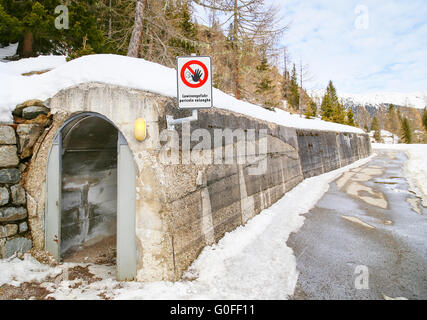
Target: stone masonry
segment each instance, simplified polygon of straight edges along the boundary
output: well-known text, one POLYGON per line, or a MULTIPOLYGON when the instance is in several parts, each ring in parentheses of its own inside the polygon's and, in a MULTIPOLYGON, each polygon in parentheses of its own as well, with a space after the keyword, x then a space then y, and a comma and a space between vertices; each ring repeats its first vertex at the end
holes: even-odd
POLYGON ((23 182, 29 162, 33 153, 34 145, 44 131, 45 127, 49 125, 48 108, 43 105, 43 103, 37 100, 32 100, 18 106, 14 112, 15 120, 13 124, 0 124, 0 258, 7 258, 18 252, 26 252, 32 248, 32 244, 31 235, 28 222, 27 201, 23 182), (37 106, 39 114, 35 114, 34 110, 37 106))

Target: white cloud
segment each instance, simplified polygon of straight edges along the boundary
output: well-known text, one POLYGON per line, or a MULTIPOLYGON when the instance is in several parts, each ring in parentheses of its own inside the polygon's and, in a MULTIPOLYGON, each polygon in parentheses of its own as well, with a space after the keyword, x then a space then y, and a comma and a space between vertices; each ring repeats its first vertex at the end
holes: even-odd
MULTIPOLYGON (((266 2, 278 6, 286 21, 290 23, 290 28, 283 37, 280 45, 286 45, 293 61, 299 64, 300 60, 309 65, 310 72, 315 80, 307 84, 308 89, 324 89, 329 79, 333 81, 339 91, 357 93, 381 91, 400 91, 404 92, 427 91, 427 18, 427 5, 426 0, 287 0, 267 0, 266 2), (356 21, 364 11, 355 12, 358 7, 368 10, 368 24, 366 29, 358 29, 356 21)), ((196 8, 200 19, 208 20, 206 11, 200 8, 196 8)))
POLYGON ((371 91, 420 91, 427 90, 427 77, 426 73, 427 59, 427 44, 425 40, 427 33, 427 6, 424 0, 401 1, 397 0, 375 1, 303 0, 281 0, 281 8, 288 19, 292 21, 291 28, 283 39, 282 44, 287 45, 294 61, 298 62, 301 57, 308 64, 318 80, 312 87, 324 88, 329 80, 333 80, 339 90, 357 93, 371 91), (355 12, 356 7, 362 5, 368 9, 369 20, 367 29, 357 29, 355 21, 361 15, 355 12))

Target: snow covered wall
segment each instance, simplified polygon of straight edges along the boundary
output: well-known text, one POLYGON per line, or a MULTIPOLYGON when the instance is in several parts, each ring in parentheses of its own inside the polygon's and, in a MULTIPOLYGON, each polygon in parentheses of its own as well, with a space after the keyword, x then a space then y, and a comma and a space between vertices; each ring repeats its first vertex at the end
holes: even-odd
MULTIPOLYGON (((177 280, 197 257, 205 246, 216 242, 228 232, 245 223, 264 209, 269 207, 306 177, 323 173, 346 165, 369 155, 371 151, 368 135, 364 134, 290 128, 232 111, 216 108, 199 111, 198 121, 192 122, 188 132, 179 124, 166 140, 163 134, 171 131, 167 130, 166 115, 181 118, 189 116, 191 111, 178 109, 174 98, 135 89, 100 83, 86 83, 63 90, 51 98, 49 106, 54 121, 43 137, 37 154, 31 161, 25 184, 29 200, 38 205, 28 207, 34 244, 39 249, 43 249, 43 221, 45 195, 39 190, 45 190, 46 172, 40 168, 45 168, 52 139, 67 118, 79 112, 91 112, 105 116, 120 130, 132 151, 137 170, 136 200, 137 280, 142 281, 165 280, 177 280), (188 140, 192 151, 201 139, 185 140, 202 128, 211 141, 211 157, 215 153, 214 146, 215 134, 218 130, 223 133, 225 129, 247 131, 252 128, 259 132, 266 131, 267 153, 256 162, 239 164, 238 143, 224 139, 224 145, 220 148, 225 150, 231 145, 235 156, 231 163, 208 161, 204 164, 185 160, 183 145, 188 140), (162 158, 162 150, 174 140, 178 146, 179 163, 169 163, 162 158), (147 123, 147 139, 141 142, 137 141, 134 134, 134 122, 137 117, 143 117, 147 123), (252 169, 259 166, 265 159, 266 169, 259 174, 251 174, 252 169)), ((256 135, 256 156, 260 149, 261 135, 256 135)))
MULTIPOLYGON (((98 55, 78 59, 69 63, 63 63, 46 73, 24 78, 10 67, 0 65, 3 70, 8 68, 9 80, 2 83, 9 93, 0 92, 0 105, 3 121, 11 121, 13 112, 15 122, 22 122, 21 116, 32 115, 48 124, 38 137, 34 154, 27 164, 22 183, 26 189, 28 218, 34 248, 41 250, 45 248, 46 171, 53 138, 63 130, 62 126, 69 118, 83 112, 101 116, 111 121, 126 141, 132 153, 136 169, 136 197, 135 228, 137 248, 137 270, 136 277, 137 281, 177 280, 198 256, 204 247, 216 242, 229 232, 246 223, 256 215, 276 202, 305 178, 337 169, 371 154, 370 138, 360 129, 317 120, 310 120, 278 110, 274 112, 236 99, 218 90, 214 91, 214 109, 199 110, 198 119, 189 126, 176 125, 175 130, 167 130, 166 116, 181 118, 192 115, 190 110, 179 110, 176 101, 176 71, 139 59, 105 55, 98 55), (147 126, 147 138, 143 141, 135 140, 134 123, 137 118, 145 118, 147 126), (252 131, 254 140, 246 146, 246 162, 242 160, 241 147, 238 136, 250 138, 252 131), (14 105, 33 98, 45 100, 44 106, 32 106, 30 102, 17 111, 14 105), (192 152, 203 143, 204 161, 194 161, 196 154, 192 152), (232 160, 226 158, 227 149, 232 151, 232 160), (227 130, 236 136, 231 140, 227 138, 227 130), (177 155, 178 162, 173 162, 173 155, 177 155)), ((72 155, 69 160, 63 158, 64 165, 68 160, 70 167, 64 169, 62 197, 65 209, 85 214, 69 221, 73 225, 84 224, 84 228, 72 228, 71 238, 81 239, 92 236, 84 222, 90 211, 81 210, 85 206, 99 207, 109 197, 110 203, 95 215, 98 220, 104 212, 108 217, 114 217, 115 198, 111 193, 115 185, 107 178, 115 166, 107 164, 94 171, 89 156, 72 155), (95 180, 98 187, 93 191, 94 197, 83 202, 73 201, 84 197, 80 194, 65 200, 74 185, 69 181, 84 174, 84 183, 95 180)), ((84 133, 70 150, 77 150, 96 133, 83 125, 77 132, 84 133)), ((24 64, 15 70, 28 71, 24 64)), ((44 60, 42 68, 49 68, 44 60)), ((102 161, 97 157, 95 166, 102 161)))

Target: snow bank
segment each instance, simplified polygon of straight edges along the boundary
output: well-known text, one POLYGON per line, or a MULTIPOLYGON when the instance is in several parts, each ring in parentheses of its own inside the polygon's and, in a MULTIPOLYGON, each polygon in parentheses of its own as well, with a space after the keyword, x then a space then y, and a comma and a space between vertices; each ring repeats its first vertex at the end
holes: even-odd
POLYGON ((25 254, 23 260, 15 257, 3 260, 0 260, 0 286, 7 284, 15 286, 19 286, 22 282, 31 282, 33 281, 40 282, 51 276, 54 277, 62 272, 60 268, 52 268, 46 265, 40 263, 29 254, 25 254))
MULTIPOLYGON (((14 63, 1 63, 0 68, 0 121, 11 121, 10 111, 18 104, 29 99, 36 99, 45 100, 53 96, 60 90, 79 84, 87 82, 100 82, 134 88, 148 91, 171 97, 176 97, 176 70, 145 60, 122 56, 101 54, 87 56, 62 64, 64 57, 39 57, 34 60, 28 59, 14 63), (54 70, 43 74, 26 77, 20 76, 17 71, 24 72, 32 71, 36 67, 45 69, 48 64, 56 66, 54 70)), ((289 127, 330 131, 338 131, 363 133, 363 130, 353 127, 327 122, 317 119, 311 120, 280 110, 273 112, 256 105, 239 100, 214 88, 213 97, 215 107, 236 112, 289 127)))
POLYGON ((8 57, 13 56, 16 54, 18 46, 18 42, 14 44, 10 44, 9 46, 1 47, 0 48, 0 63, 4 58, 8 57))
MULTIPOLYGON (((384 130, 380 130, 381 139, 382 139, 384 144, 397 144, 399 141, 399 137, 396 135, 388 131, 384 130)), ((371 142, 374 143, 377 141, 372 137, 374 137, 375 131, 371 131, 370 130, 369 135, 371 138, 371 142)))
POLYGON ((61 65, 66 63, 66 56, 38 56, 40 57, 22 59, 17 61, 5 62, 0 62, 0 72, 3 76, 3 72, 10 75, 14 75, 19 76, 25 73, 36 71, 42 71, 55 68, 61 65))
POLYGON ((427 207, 427 144, 377 144, 375 143, 371 146, 375 149, 379 149, 396 150, 404 151, 408 157, 408 161, 405 162, 404 172, 409 182, 411 189, 422 199, 423 205, 427 207))

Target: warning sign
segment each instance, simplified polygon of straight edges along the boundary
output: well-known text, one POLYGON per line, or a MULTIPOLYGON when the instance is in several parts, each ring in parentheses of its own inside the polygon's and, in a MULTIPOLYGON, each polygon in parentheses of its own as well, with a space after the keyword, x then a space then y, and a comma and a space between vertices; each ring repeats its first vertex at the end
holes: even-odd
POLYGON ((190 108, 194 109, 199 108, 208 108, 212 107, 212 82, 211 61, 211 57, 205 56, 192 56, 190 57, 177 57, 177 69, 178 91, 177 93, 179 108, 190 108))

